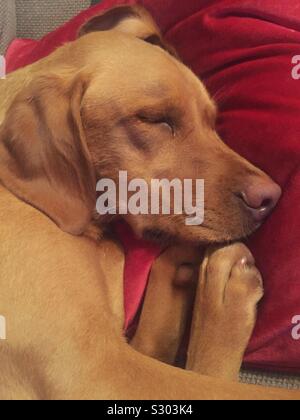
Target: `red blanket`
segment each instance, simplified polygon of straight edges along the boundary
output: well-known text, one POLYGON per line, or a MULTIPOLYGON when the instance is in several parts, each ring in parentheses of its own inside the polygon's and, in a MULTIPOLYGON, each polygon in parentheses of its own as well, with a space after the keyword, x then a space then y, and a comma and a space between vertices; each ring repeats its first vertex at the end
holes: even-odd
MULTIPOLYGON (((271 218, 253 239, 250 244, 265 279, 265 297, 260 307, 258 324, 245 358, 246 364, 255 367, 300 372, 300 329, 291 322, 299 322, 300 308, 300 173, 299 169, 300 155, 300 79, 296 58, 292 65, 292 58, 300 53, 300 5, 298 0, 283 1, 279 0, 191 0, 147 0, 133 1, 104 0, 101 4, 84 12, 59 29, 38 41, 15 41, 8 50, 7 56, 9 72, 47 55, 61 44, 74 38, 79 27, 88 17, 117 4, 140 3, 145 5, 153 14, 168 40, 175 45, 184 61, 204 80, 220 107, 219 131, 225 141, 241 154, 270 174, 284 188, 284 195, 279 206, 271 218)), ((137 242, 126 227, 119 227, 119 233, 125 243, 126 252, 125 291, 126 329, 131 324, 142 299, 151 265, 160 250, 150 245, 137 242)))

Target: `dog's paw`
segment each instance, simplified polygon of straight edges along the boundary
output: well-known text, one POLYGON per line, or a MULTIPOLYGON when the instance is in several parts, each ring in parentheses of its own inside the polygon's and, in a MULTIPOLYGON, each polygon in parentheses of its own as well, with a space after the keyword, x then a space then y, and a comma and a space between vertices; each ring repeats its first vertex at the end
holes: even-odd
POLYGON ((239 314, 239 319, 249 318, 253 320, 257 303, 260 301, 263 295, 263 283, 260 273, 256 267, 254 259, 251 253, 246 246, 240 243, 237 243, 226 247, 216 247, 209 249, 205 257, 201 270, 199 290, 201 305, 205 310, 207 314, 213 313, 216 316, 221 313, 223 318, 232 318, 232 322, 235 323, 239 320, 234 316, 237 311, 239 314))
POLYGON ((257 305, 263 295, 263 285, 261 276, 255 265, 254 258, 245 245, 239 243, 224 247, 215 247, 209 249, 202 264, 194 312, 192 335, 189 352, 189 367, 202 373, 217 376, 224 376, 230 379, 236 378, 241 364, 243 355, 252 334, 256 321, 257 305))

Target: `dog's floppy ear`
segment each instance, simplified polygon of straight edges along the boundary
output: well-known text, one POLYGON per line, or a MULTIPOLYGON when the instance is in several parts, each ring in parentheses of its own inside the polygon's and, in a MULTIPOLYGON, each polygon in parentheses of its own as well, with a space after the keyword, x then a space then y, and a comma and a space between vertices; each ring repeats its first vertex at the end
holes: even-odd
POLYGON ((163 38, 159 28, 148 11, 143 7, 138 5, 130 6, 122 6, 116 7, 93 17, 86 21, 80 29, 77 36, 80 37, 91 32, 115 30, 130 34, 147 42, 160 47, 167 51, 172 55, 177 57, 175 49, 166 42, 163 38))
POLYGON ((96 186, 95 176, 88 150, 81 120, 80 109, 81 101, 84 94, 86 81, 80 76, 76 81, 68 84, 58 76, 40 76, 29 84, 16 98, 7 113, 0 130, 0 180, 4 186, 18 197, 46 214, 63 230, 75 235, 82 234, 90 221, 95 207, 96 193, 96 186))

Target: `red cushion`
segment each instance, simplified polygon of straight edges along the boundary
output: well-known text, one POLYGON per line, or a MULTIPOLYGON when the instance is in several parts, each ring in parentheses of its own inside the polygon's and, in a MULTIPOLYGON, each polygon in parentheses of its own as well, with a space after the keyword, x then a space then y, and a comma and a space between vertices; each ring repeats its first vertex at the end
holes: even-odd
MULTIPOLYGON (((260 307, 257 327, 246 356, 245 361, 248 366, 300 372, 300 342, 292 338, 292 319, 300 313, 300 237, 299 233, 300 195, 300 174, 299 170, 300 152, 300 117, 300 81, 292 79, 292 57, 300 53, 300 12, 299 1, 277 2, 269 0, 187 0, 180 2, 176 0, 140 0, 153 14, 169 41, 173 43, 186 63, 204 80, 220 107, 219 130, 225 141, 241 154, 270 174, 284 188, 284 195, 278 208, 263 228, 250 242, 265 281, 265 297, 260 307)), ((63 42, 74 39, 79 26, 89 16, 117 4, 135 3, 135 0, 105 0, 100 4, 82 13, 61 28, 39 41, 15 41, 8 51, 7 58, 9 72, 32 62, 48 54, 63 42)), ((152 260, 159 250, 150 248, 149 253, 141 244, 143 263, 135 267, 136 258, 132 257, 132 249, 140 255, 135 241, 131 238, 127 243, 127 259, 125 301, 127 317, 126 327, 132 321, 142 297, 152 260), (136 282, 140 285, 137 293, 136 282)), ((120 235, 131 236, 120 229, 120 235)))

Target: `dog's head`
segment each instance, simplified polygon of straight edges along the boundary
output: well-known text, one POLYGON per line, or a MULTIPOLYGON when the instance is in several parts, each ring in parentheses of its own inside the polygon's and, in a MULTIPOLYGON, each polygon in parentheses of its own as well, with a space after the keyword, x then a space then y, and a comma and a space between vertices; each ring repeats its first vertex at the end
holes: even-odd
POLYGON ((139 236, 161 239, 165 237, 198 242, 219 242, 238 239, 251 234, 272 210, 280 197, 280 188, 266 175, 229 149, 220 139, 216 131, 217 109, 203 85, 190 70, 178 60, 174 51, 163 39, 157 27, 147 12, 139 7, 119 7, 88 21, 80 30, 78 40, 58 50, 45 62, 35 65, 32 79, 15 98, 0 129, 0 179, 5 186, 20 198, 47 214, 65 231, 75 234, 82 234, 94 214, 96 199, 96 181, 107 177, 118 183, 119 171, 127 171, 129 181, 137 178, 146 180, 150 186, 151 179, 205 180, 205 222, 199 226, 187 226, 186 214, 156 215, 123 215, 139 236))

